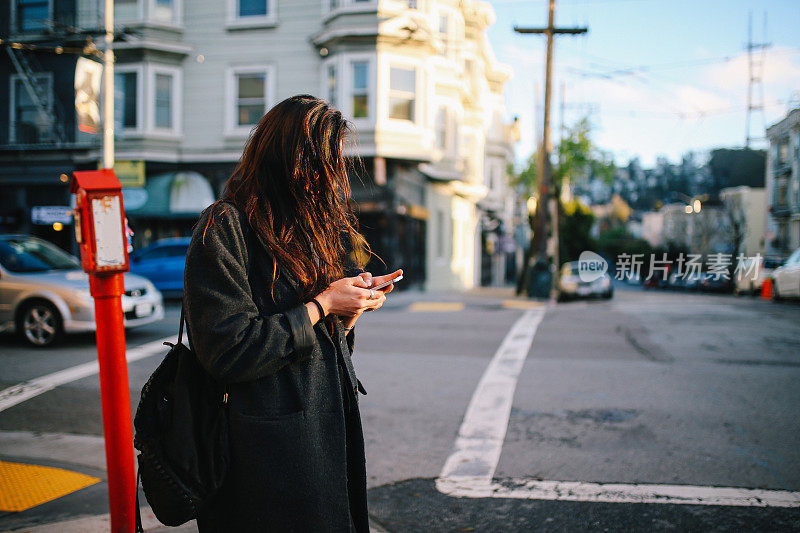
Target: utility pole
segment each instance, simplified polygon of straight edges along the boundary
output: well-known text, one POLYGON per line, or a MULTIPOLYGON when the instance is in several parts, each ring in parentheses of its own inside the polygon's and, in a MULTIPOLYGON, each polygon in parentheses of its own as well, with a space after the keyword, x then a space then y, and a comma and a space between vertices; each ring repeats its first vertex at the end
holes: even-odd
MULTIPOLYGON (((760 111, 763 120, 764 101, 763 96, 763 78, 764 56, 765 50, 772 45, 766 42, 758 43, 753 43, 752 28, 752 12, 750 12, 748 22, 748 41, 747 45, 748 61, 748 86, 747 103, 746 126, 746 140, 745 147, 749 148, 752 141, 762 137, 751 137, 751 118, 754 111, 760 111), (754 88, 757 83, 759 90, 758 103, 754 103, 753 99, 754 88), (753 53, 757 50, 761 53, 757 55, 753 53)), ((764 15, 764 34, 763 38, 766 39, 766 12, 764 15)))
MULTIPOLYGON (((551 286, 551 293, 556 294, 558 289, 560 276, 560 227, 561 205, 560 200, 563 184, 563 176, 559 187, 554 187, 554 193, 551 201, 552 205, 553 219, 552 230, 554 244, 553 255, 553 265, 556 267, 552 277, 551 286)), ((563 79, 561 83, 560 103, 559 154, 558 153, 559 168, 563 162, 563 155, 562 146, 565 136, 564 116, 565 110, 565 84, 563 79)))
MULTIPOLYGON (((545 85, 542 136, 542 140, 539 152, 539 167, 540 171, 538 207, 535 216, 533 237, 530 246, 533 251, 531 256, 535 258, 535 262, 547 264, 547 236, 549 201, 551 192, 550 143, 550 110, 552 86, 552 69, 554 36, 564 34, 575 35, 587 33, 588 28, 557 28, 554 23, 555 13, 555 0, 549 0, 548 7, 548 25, 543 28, 526 28, 515 26, 513 31, 523 34, 544 34, 546 39, 545 85)), ((523 275, 527 275, 530 267, 530 260, 523 268, 523 275)), ((546 297, 550 294, 536 294, 536 296, 546 297)), ((555 276, 551 276, 551 286, 555 276)))
POLYGON ((105 47, 103 55, 104 68, 103 73, 103 83, 104 87, 102 116, 103 138, 103 168, 113 169, 115 156, 114 151, 114 53, 113 49, 114 31, 114 0, 105 0, 105 47))

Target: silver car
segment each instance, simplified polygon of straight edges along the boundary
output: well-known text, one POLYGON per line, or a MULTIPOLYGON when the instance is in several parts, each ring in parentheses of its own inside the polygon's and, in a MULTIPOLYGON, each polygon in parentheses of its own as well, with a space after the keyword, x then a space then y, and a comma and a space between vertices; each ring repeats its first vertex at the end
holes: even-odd
POLYGON ((774 281, 773 286, 774 299, 789 298, 800 298, 800 247, 790 255, 790 256, 783 265, 775 269, 772 275, 774 281))
MULTIPOLYGON (((49 242, 27 235, 0 235, 0 331, 15 331, 32 345, 39 347, 51 345, 64 333, 95 331, 94 301, 89 290, 88 275, 82 271, 78 260, 49 242)), ((125 293, 121 299, 125 328, 148 324, 162 319, 164 315, 162 294, 146 279, 126 272, 124 279, 125 293)))

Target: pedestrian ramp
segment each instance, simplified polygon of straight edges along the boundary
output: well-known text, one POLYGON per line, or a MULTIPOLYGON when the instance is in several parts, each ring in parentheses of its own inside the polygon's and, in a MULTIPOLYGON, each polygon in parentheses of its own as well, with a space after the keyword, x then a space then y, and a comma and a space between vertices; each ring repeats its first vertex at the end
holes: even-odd
POLYGON ((99 478, 59 468, 28 464, 0 461, 0 511, 11 512, 20 512, 53 500, 100 482, 99 478))

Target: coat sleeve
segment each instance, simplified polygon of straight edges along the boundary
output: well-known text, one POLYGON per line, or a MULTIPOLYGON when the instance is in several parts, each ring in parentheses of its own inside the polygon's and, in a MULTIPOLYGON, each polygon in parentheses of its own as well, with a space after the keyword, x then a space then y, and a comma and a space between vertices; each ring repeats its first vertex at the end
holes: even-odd
POLYGON ((216 204, 199 220, 187 253, 185 273, 184 302, 186 319, 191 345, 200 362, 213 377, 224 384, 254 380, 274 373, 289 363, 305 360, 311 357, 315 340, 314 331, 304 304, 298 303, 284 312, 267 315, 261 314, 252 297, 247 275, 247 251, 242 226, 234 207, 216 204), (215 216, 212 224, 206 224, 209 215, 215 216))

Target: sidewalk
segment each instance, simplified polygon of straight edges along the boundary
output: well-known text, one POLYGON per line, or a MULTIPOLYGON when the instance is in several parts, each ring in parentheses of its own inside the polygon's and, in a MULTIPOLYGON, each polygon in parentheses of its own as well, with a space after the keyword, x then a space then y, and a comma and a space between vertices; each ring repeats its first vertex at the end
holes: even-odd
POLYGON ((461 291, 425 291, 416 289, 404 290, 395 290, 387 296, 387 301, 384 305, 384 309, 403 308, 417 302, 463 302, 467 304, 475 304, 498 303, 506 300, 518 302, 537 302, 537 300, 524 296, 516 296, 514 286, 507 286, 503 287, 477 287, 461 291))
MULTIPOLYGON (((14 530, 9 533, 105 533, 111 530, 110 514, 85 517, 33 527, 26 527, 14 530)), ((147 533, 181 533, 198 532, 197 527, 194 521, 177 527, 170 527, 162 525, 155 517, 149 507, 142 507, 141 511, 143 527, 147 533)), ((384 529, 370 520, 370 533, 389 533, 384 529)))
MULTIPOLYGON (((15 431, 0 431, 0 461, 29 466, 35 468, 42 466, 58 470, 55 475, 93 476, 94 482, 76 490, 69 490, 53 498, 43 495, 40 503, 19 512, 0 512, 0 531, 10 531, 16 533, 102 533, 110 531, 110 516, 107 512, 108 506, 104 441, 102 437, 95 436, 15 431)), ((159 522, 144 499, 140 497, 141 511, 143 526, 148 533, 197 532, 197 527, 193 521, 179 527, 167 527, 159 522)), ((59 481, 48 477, 47 473, 38 472, 30 478, 31 485, 25 492, 34 494, 51 490, 59 481)), ((385 533, 385 529, 371 521, 370 530, 375 533, 385 533)))

